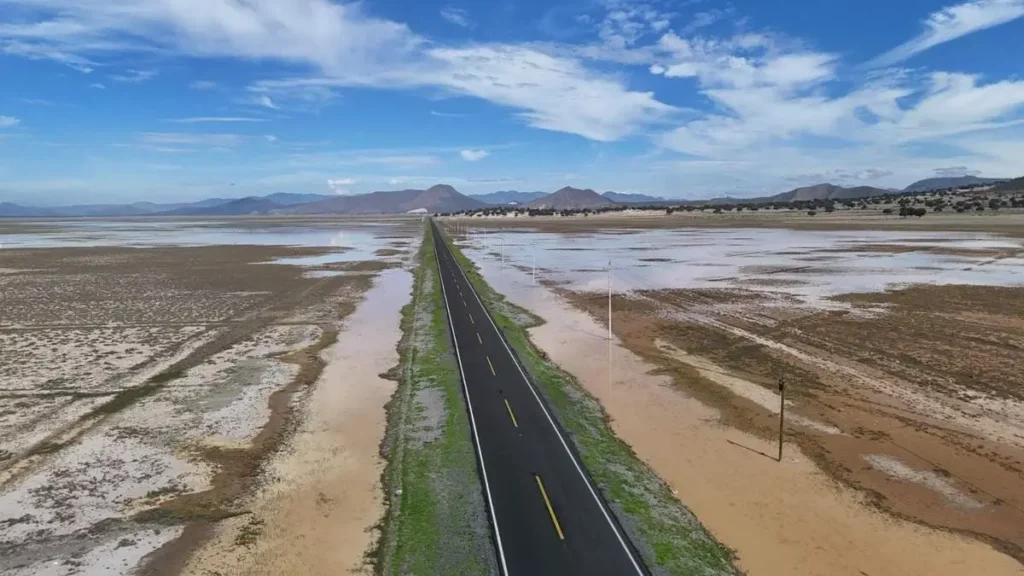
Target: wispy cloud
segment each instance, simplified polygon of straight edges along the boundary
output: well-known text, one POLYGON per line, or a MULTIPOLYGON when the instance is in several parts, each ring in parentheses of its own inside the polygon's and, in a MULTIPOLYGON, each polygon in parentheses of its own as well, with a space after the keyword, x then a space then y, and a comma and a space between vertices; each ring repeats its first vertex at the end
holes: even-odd
POLYGON ((111 79, 117 82, 128 83, 142 83, 155 77, 160 73, 156 70, 146 70, 130 69, 121 74, 110 75, 111 79))
POLYGON ((101 83, 95 82, 89 84, 89 88, 102 90, 106 90, 106 86, 101 83))
POLYGON ((485 150, 480 150, 466 149, 460 151, 460 155, 462 159, 468 161, 473 162, 481 160, 489 156, 491 154, 485 150))
POLYGON ((245 117, 187 117, 183 118, 173 118, 165 119, 166 122, 185 124, 208 123, 247 123, 266 122, 265 118, 245 117))
POLYGON ((0 116, 0 128, 7 128, 15 126, 20 124, 20 119, 16 117, 8 116, 0 116))
POLYGON ((948 42, 969 34, 1013 21, 1024 16, 1024 0, 974 0, 949 7, 930 14, 924 23, 925 30, 915 38, 879 56, 870 62, 868 66, 877 67, 887 66, 900 62, 937 45, 948 42))
POLYGON ((469 114, 465 113, 444 112, 440 111, 431 110, 430 115, 438 117, 455 118, 461 118, 469 116, 469 114))
POLYGON ((327 180, 328 188, 334 193, 340 195, 346 195, 351 193, 350 187, 357 184, 357 180, 350 178, 335 178, 327 180))
POLYGON ((209 146, 229 148, 236 147, 250 138, 244 135, 227 133, 212 134, 208 133, 161 133, 149 132, 140 135, 139 140, 145 144, 155 146, 209 146))
MULTIPOLYGON (((612 141, 634 134, 675 111, 649 93, 630 90, 621 76, 588 68, 576 57, 552 55, 525 45, 482 44, 447 47, 412 32, 406 25, 368 15, 360 3, 341 4, 326 0, 284 0, 240 3, 236 0, 207 0, 199 17, 189 9, 169 9, 165 0, 117 0, 84 2, 79 0, 35 0, 31 19, 0 26, 0 42, 15 40, 25 45, 24 56, 91 62, 126 52, 157 52, 197 58, 229 58, 303 66, 316 70, 313 78, 290 81, 270 81, 255 85, 253 104, 273 109, 293 109, 292 102, 313 109, 336 97, 334 89, 353 86, 398 89, 434 88, 447 93, 475 97, 513 109, 519 119, 537 128, 571 133, 595 140, 612 141), (295 90, 294 99, 284 90, 295 90)), ((641 14, 654 28, 657 14, 641 14)))
POLYGON ((448 6, 441 9, 440 14, 443 19, 453 24, 460 26, 464 28, 471 29, 475 27, 475 23, 469 17, 468 12, 464 9, 448 6))
POLYGON ((47 107, 60 105, 59 103, 54 101, 44 99, 32 98, 19 98, 18 101, 27 104, 41 106, 47 106, 47 107))
POLYGON ((255 103, 260 106, 274 110, 278 110, 279 108, 269 96, 265 94, 255 96, 255 103))
POLYGON ((216 82, 204 80, 198 80, 190 83, 189 86, 190 89, 198 91, 207 91, 215 89, 218 85, 216 82))

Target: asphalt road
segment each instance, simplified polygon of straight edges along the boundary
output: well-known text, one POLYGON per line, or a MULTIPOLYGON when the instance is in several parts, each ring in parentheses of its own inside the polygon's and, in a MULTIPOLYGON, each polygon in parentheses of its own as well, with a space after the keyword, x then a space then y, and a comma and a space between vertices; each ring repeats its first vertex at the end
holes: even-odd
POLYGON ((556 425, 546 405, 517 362, 433 222, 435 247, 452 334, 463 378, 463 384, 500 566, 505 575, 645 575, 649 572, 591 483, 565 434, 556 425))

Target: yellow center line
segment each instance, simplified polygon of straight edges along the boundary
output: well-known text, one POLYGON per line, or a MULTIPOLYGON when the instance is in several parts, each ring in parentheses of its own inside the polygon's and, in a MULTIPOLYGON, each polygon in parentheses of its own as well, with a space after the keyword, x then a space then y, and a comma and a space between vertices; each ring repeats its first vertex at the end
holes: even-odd
POLYGON ((539 475, 534 475, 541 494, 559 538, 561 540, 565 540, 564 534, 556 516, 550 501, 547 495, 542 481, 539 475))
POLYGON ((486 357, 486 358, 492 374, 496 376, 496 373, 492 363, 491 362, 489 358, 489 356, 486 357))
POLYGON ((506 398, 504 401, 508 412, 513 424, 516 428, 518 428, 518 424, 510 405, 508 400, 506 398))
POLYGON ((479 343, 482 344, 482 340, 479 334, 480 333, 476 333, 477 338, 479 343))

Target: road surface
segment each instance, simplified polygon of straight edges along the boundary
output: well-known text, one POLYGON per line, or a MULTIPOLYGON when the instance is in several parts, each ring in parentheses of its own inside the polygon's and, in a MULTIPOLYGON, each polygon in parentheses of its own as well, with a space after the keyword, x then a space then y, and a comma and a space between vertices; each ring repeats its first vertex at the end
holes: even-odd
POLYGON ((533 575, 644 575, 648 573, 636 551, 591 482, 565 433, 559 429, 538 391, 530 383, 444 241, 435 222, 434 243, 449 320, 463 379, 463 385, 500 567, 506 576, 533 575))

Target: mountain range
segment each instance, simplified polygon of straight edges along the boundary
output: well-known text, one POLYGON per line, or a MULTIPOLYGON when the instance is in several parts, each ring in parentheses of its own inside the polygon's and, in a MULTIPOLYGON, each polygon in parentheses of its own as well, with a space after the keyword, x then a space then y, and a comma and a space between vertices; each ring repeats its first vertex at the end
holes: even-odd
POLYGON ((1003 181, 1000 179, 984 178, 973 176, 963 176, 959 177, 945 177, 924 179, 913 183, 902 190, 908 192, 915 192, 956 187, 977 186, 997 183, 1003 181))
POLYGON ((487 204, 498 205, 527 204, 549 194, 539 191, 535 192, 523 192, 510 190, 469 196, 472 198, 487 204))
POLYGON ((555 192, 538 199, 527 205, 530 208, 562 210, 577 210, 591 208, 597 208, 614 205, 615 203, 591 189, 579 189, 571 187, 565 187, 555 192))
MULTIPOLYGON (((499 205, 515 205, 538 209, 567 210, 592 209, 624 204, 676 204, 683 202, 694 204, 755 203, 854 199, 889 194, 897 191, 866 186, 848 188, 827 183, 798 188, 772 196, 753 198, 737 198, 727 197, 701 201, 668 200, 643 194, 628 194, 609 191, 599 195, 595 190, 565 187, 551 194, 540 192, 503 191, 468 197, 449 185, 439 184, 424 190, 412 189, 344 196, 312 194, 277 193, 264 196, 239 198, 213 198, 191 203, 151 203, 78 205, 58 207, 36 207, 0 202, 0 217, 111 217, 134 216, 217 216, 271 214, 397 214, 414 212, 443 213, 483 209, 499 205)), ((1021 188, 1020 179, 1009 181, 966 176, 954 178, 934 178, 912 183, 904 192, 997 183, 997 190, 1021 188)))

